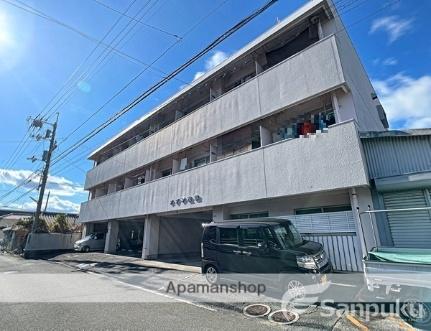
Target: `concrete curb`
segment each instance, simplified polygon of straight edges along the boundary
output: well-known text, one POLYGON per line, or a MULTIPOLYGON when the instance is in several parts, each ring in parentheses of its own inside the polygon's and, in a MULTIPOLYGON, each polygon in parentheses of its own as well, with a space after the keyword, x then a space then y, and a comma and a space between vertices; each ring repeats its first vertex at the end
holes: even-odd
POLYGON ((142 260, 138 261, 131 261, 131 263, 142 266, 146 267, 162 269, 174 270, 183 271, 194 273, 201 273, 201 269, 200 267, 190 266, 179 264, 170 263, 158 261, 142 260))

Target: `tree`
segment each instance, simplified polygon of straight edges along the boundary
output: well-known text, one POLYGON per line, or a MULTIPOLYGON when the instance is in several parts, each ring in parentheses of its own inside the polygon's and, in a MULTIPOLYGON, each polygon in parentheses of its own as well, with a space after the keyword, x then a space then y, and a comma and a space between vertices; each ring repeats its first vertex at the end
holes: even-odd
POLYGON ((56 214, 55 222, 54 222, 52 227, 51 232, 62 233, 70 233, 71 231, 70 225, 69 224, 66 218, 66 215, 62 214, 58 214, 57 216, 56 214))

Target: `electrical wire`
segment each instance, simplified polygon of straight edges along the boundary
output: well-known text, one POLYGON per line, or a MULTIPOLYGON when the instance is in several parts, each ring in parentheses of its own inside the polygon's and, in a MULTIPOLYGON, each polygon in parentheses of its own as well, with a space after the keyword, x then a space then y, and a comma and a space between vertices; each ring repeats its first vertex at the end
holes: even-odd
MULTIPOLYGON (((101 53, 97 55, 97 56, 79 76, 71 82, 68 88, 57 101, 55 104, 50 107, 42 117, 48 117, 54 113, 58 109, 64 105, 70 98, 75 90, 75 87, 78 82, 87 80, 91 74, 91 71, 97 63, 99 59, 103 57, 106 54, 112 54, 112 46, 115 41, 132 22, 130 19, 126 26, 123 27, 112 39, 109 43, 110 49, 104 48, 101 53)), ((101 41, 102 42, 104 41, 119 23, 122 19, 122 17, 118 17, 113 26, 107 31, 101 41)), ((86 63, 91 57, 99 47, 101 43, 98 43, 82 63, 86 63)), ((137 16, 147 7, 151 0, 147 0, 145 4, 139 9, 135 16, 137 16)), ((125 12, 128 12, 133 5, 137 0, 133 0, 126 9, 125 12)))
MULTIPOLYGON (((84 125, 87 123, 98 113, 111 101, 120 93, 117 92, 116 94, 98 109, 91 115, 82 123, 75 129, 69 134, 67 135, 63 141, 63 142, 76 132, 84 125)), ((339 3, 341 3, 344 1, 344 7, 344 12, 347 12, 349 9, 348 5, 350 6, 358 2, 358 0, 341 0, 339 3)), ((139 74, 136 76, 139 77, 139 74)), ((120 90, 121 94, 122 90, 120 90)), ((133 83, 133 78, 132 81, 133 83)), ((128 86, 127 84, 126 87, 128 86)))
POLYGON ((223 41, 233 34, 269 8, 279 0, 270 0, 264 5, 223 33, 207 46, 173 71, 164 78, 149 88, 120 111, 113 115, 106 121, 93 130, 92 131, 54 159, 53 164, 59 161, 63 155, 67 155, 79 147, 79 145, 87 141, 96 135, 108 126, 117 120, 126 113, 156 91, 196 61, 213 49, 223 41))
MULTIPOLYGON (((147 68, 145 68, 136 75, 121 88, 94 112, 88 117, 77 127, 64 137, 62 144, 87 123, 102 110, 117 97, 131 85, 140 77, 146 72, 147 68)), ((151 65, 155 64, 159 60, 164 56, 179 43, 184 40, 184 38, 188 35, 195 29, 207 18, 211 15, 227 2, 229 0, 225 0, 216 7, 206 15, 203 17, 189 29, 187 31, 183 36, 183 39, 177 41, 171 45, 155 59, 152 61, 151 65)))
POLYGON ((172 33, 160 28, 149 24, 142 21, 142 19, 137 19, 118 10, 114 8, 99 0, 91 0, 93 1, 97 4, 104 7, 105 8, 117 13, 124 17, 126 17, 142 25, 157 31, 164 33, 173 37, 177 39, 182 39, 182 37, 176 34, 172 33))

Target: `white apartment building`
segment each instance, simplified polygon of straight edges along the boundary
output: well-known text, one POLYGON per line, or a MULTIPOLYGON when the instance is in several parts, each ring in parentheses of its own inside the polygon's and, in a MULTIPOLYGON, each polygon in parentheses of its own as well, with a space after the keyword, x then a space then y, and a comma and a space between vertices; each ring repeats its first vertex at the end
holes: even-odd
POLYGON ((315 0, 309 2, 237 52, 228 59, 192 83, 108 141, 89 156, 95 165, 86 175, 85 189, 90 192, 89 199, 81 205, 80 220, 85 224, 86 232, 107 231, 105 251, 113 253, 119 250, 141 252, 144 259, 199 256, 202 223, 214 220, 235 219, 262 216, 285 216, 291 218, 304 236, 323 243, 337 270, 361 270, 361 258, 365 242, 371 247, 373 239, 368 224, 360 224, 356 211, 367 209, 372 203, 367 169, 359 134, 363 131, 383 131, 387 126, 386 116, 376 97, 375 92, 331 0, 315 0))

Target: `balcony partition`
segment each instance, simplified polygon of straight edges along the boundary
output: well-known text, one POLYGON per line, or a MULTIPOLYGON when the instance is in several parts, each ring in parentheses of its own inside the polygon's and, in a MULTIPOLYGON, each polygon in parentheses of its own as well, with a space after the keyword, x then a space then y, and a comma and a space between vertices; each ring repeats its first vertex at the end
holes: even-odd
POLYGON ((81 205, 80 221, 84 222, 138 216, 149 214, 211 207, 211 206, 302 194, 327 191, 358 186, 366 186, 368 182, 355 123, 351 121, 329 127, 328 132, 310 137, 282 141, 205 165, 178 173, 85 202, 81 205))
POLYGON ((209 103, 116 155, 97 166, 87 173, 85 189, 88 189, 150 163, 224 133, 240 127, 288 107, 335 89, 345 83, 334 35, 318 42, 269 69, 209 103))

